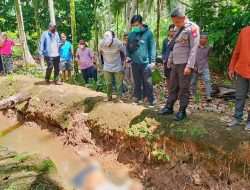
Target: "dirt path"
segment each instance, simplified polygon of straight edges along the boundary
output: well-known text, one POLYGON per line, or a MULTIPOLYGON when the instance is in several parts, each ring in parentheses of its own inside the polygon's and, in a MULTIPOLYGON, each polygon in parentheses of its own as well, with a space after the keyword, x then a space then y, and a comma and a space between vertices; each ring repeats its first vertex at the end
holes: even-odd
POLYGON ((233 189, 239 189, 249 188, 250 143, 250 134, 246 133, 241 127, 229 131, 221 120, 222 115, 206 112, 196 112, 191 114, 187 120, 179 123, 172 121, 171 116, 163 117, 159 117, 154 110, 150 110, 140 106, 136 106, 129 104, 103 103, 102 100, 106 95, 82 87, 69 85, 55 86, 54 85, 46 86, 40 80, 23 76, 14 76, 15 80, 10 86, 8 80, 2 76, 0 79, 0 87, 5 90, 0 92, 0 99, 22 91, 28 92, 32 94, 32 100, 27 104, 18 105, 16 109, 26 115, 29 119, 38 120, 55 127, 50 127, 50 131, 56 134, 61 134, 62 142, 69 146, 79 149, 83 147, 95 147, 92 154, 95 156, 100 149, 105 158, 117 161, 123 164, 131 166, 131 176, 136 176, 149 188, 153 186, 157 189, 225 189, 233 187, 233 189), (115 152, 116 157, 109 157, 110 152, 115 152))

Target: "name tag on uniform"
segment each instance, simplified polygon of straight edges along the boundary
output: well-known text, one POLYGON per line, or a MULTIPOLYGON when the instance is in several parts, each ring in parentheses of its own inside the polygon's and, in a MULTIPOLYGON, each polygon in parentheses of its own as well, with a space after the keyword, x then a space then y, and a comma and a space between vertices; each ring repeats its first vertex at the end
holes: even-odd
POLYGON ((197 35, 197 29, 196 28, 192 28, 191 31, 193 37, 197 37, 198 33, 197 35))

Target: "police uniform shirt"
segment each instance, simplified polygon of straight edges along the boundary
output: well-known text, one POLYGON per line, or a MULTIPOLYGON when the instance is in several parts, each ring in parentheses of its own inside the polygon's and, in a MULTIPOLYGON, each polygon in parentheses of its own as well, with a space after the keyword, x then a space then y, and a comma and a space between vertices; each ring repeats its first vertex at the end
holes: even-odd
MULTIPOLYGON (((186 20, 184 24, 184 28, 177 38, 173 50, 170 55, 168 61, 169 61, 175 64, 183 64, 187 63, 186 67, 189 68, 194 68, 196 57, 196 55, 200 39, 200 34, 198 25, 188 20, 186 20)), ((179 30, 175 31, 178 32, 178 31, 179 30)))

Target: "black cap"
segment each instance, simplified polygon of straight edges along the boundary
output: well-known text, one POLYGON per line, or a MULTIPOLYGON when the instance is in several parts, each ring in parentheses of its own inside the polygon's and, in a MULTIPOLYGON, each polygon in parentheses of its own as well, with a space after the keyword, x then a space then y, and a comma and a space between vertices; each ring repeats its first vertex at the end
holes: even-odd
POLYGON ((175 9, 173 12, 172 10, 171 17, 181 17, 185 16, 185 11, 183 9, 179 8, 175 9))

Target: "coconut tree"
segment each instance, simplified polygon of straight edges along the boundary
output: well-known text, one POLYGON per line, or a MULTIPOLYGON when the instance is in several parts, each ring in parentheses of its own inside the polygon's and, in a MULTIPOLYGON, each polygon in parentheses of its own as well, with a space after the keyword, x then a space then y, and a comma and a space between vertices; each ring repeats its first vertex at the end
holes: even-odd
POLYGON ((137 0, 131 0, 130 6, 128 6, 129 10, 129 15, 127 15, 128 21, 127 19, 128 22, 127 23, 126 32, 130 32, 131 28, 131 26, 130 22, 133 16, 134 15, 135 15, 137 4, 137 0))
POLYGON ((54 3, 53 0, 48 0, 49 13, 50 17, 50 21, 55 23, 56 22, 55 17, 54 7, 54 3))
POLYGON ((94 37, 95 35, 94 42, 94 49, 96 52, 98 45, 98 26, 97 11, 97 0, 95 0, 93 1, 94 13, 95 20, 94 25, 94 30, 95 34, 94 37))
MULTIPOLYGON (((76 29, 76 25, 75 10, 75 0, 70 0, 70 8, 71 24, 71 30, 72 38, 73 54, 75 54, 76 50, 77 40, 76 29)), ((78 68, 76 62, 74 65, 75 73, 78 74, 78 68)))
POLYGON ((28 63, 35 63, 35 62, 29 50, 27 43, 26 34, 24 28, 24 24, 23 20, 22 9, 20 0, 15 0, 14 3, 15 3, 16 17, 18 25, 19 35, 23 52, 23 59, 28 63))

